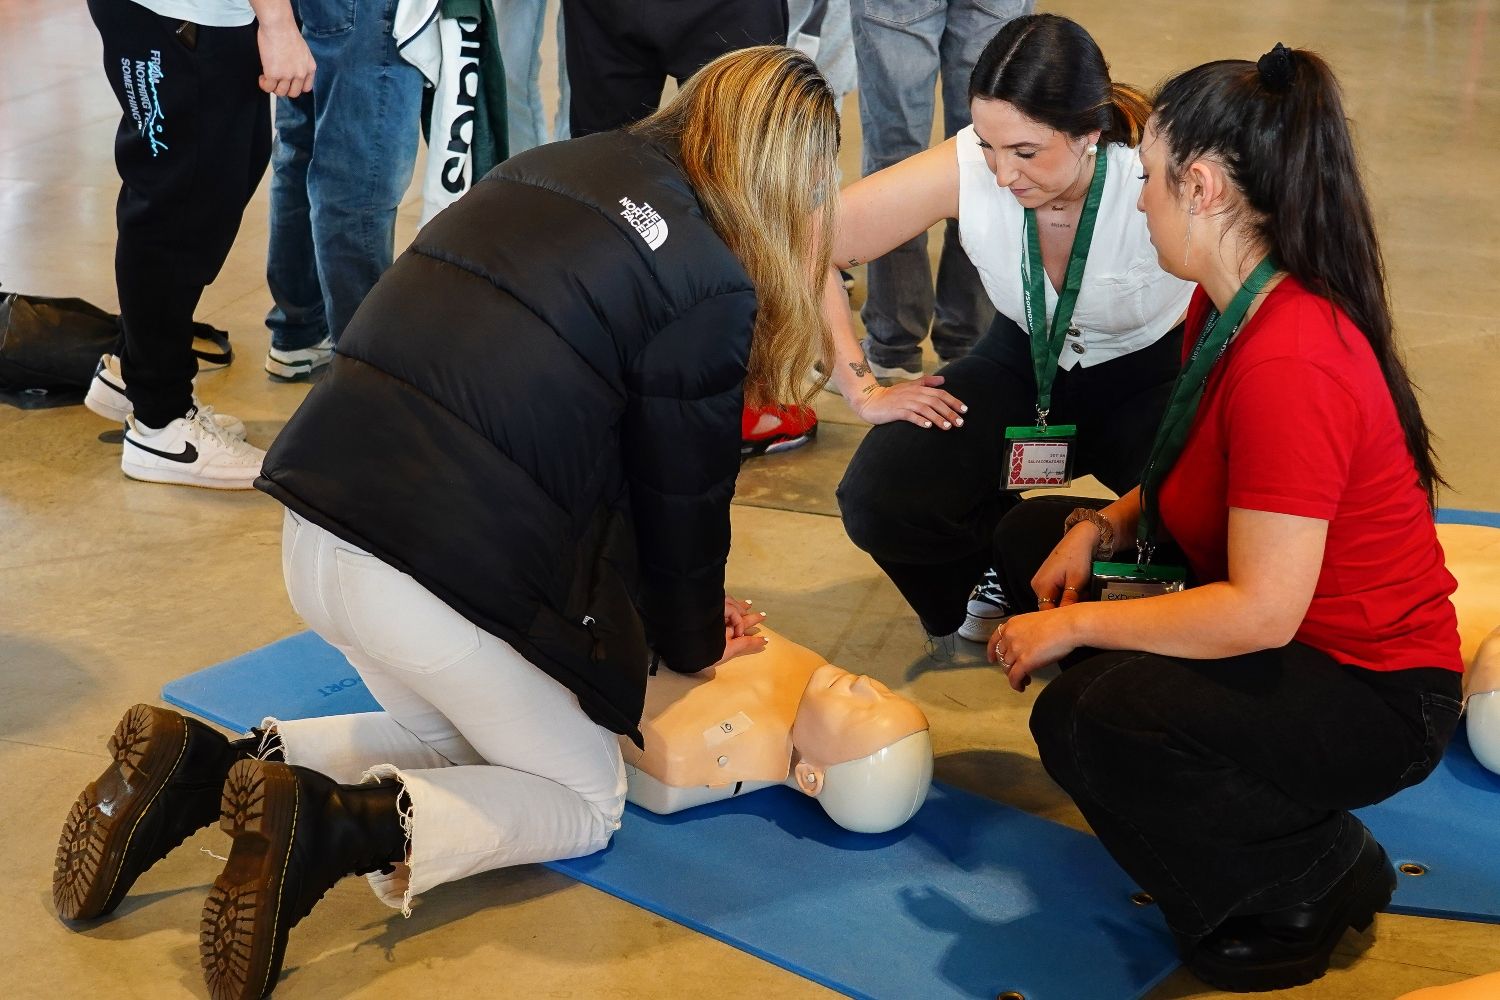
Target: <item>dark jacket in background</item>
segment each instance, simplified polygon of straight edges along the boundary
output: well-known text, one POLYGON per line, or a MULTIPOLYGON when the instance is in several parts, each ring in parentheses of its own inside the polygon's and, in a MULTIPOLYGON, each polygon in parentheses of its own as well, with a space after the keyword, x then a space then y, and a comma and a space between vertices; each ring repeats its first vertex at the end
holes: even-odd
POLYGON ((730 541, 729 507, 738 468, 742 389, 756 308, 753 286, 736 258, 706 221, 693 191, 666 149, 626 133, 615 132, 535 148, 502 164, 429 225, 372 290, 342 337, 329 374, 309 395, 270 450, 257 486, 302 516, 393 565, 572 690, 596 723, 637 740, 650 647, 676 670, 697 671, 723 654, 723 574, 730 541))

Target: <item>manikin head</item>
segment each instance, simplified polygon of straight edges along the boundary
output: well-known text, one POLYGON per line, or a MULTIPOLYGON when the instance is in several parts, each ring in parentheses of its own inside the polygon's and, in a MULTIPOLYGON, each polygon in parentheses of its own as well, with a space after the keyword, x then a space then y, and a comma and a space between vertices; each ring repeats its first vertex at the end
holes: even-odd
POLYGON ((904 824, 923 804, 932 778, 933 758, 927 719, 915 704, 896 694, 879 681, 826 664, 814 672, 803 693, 791 733, 796 763, 793 772, 797 789, 817 799, 831 819, 844 828, 861 833, 883 833, 904 824))
POLYGON ((1500 628, 1497 628, 1481 643, 1467 672, 1466 681, 1466 700, 1467 732, 1471 748, 1482 765, 1500 775, 1500 628))

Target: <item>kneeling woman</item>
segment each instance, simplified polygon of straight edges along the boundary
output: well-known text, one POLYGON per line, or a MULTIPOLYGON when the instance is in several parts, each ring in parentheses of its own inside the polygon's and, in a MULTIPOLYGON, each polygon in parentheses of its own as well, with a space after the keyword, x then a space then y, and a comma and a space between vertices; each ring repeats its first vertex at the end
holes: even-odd
POLYGON ((617 733, 637 740, 650 661, 687 673, 764 645, 723 591, 742 406, 798 398, 802 376, 824 349, 819 295, 833 222, 838 122, 833 96, 809 58, 786 48, 760 46, 723 57, 699 71, 669 106, 631 129, 534 149, 505 163, 430 225, 374 289, 342 338, 338 357, 270 451, 259 486, 285 504, 284 569, 293 607, 347 656, 395 726, 357 732, 359 716, 300 722, 265 759, 171 713, 133 709, 111 743, 117 763, 82 795, 64 831, 53 895, 64 918, 94 917, 114 908, 137 875, 219 811, 235 844, 203 910, 202 961, 214 997, 257 998, 274 988, 289 930, 341 876, 365 872, 382 900, 405 909, 414 893, 489 868, 589 854, 604 847, 619 824, 627 788, 617 733))
MULTIPOLYGON (((1043 612, 1014 617, 992 638, 991 653, 1019 690, 1038 666, 1070 664, 1038 697, 1031 723, 1044 765, 1072 797, 1116 860, 1158 901, 1194 972, 1219 988, 1246 991, 1288 987, 1320 976, 1345 928, 1364 929, 1389 900, 1396 878, 1385 853, 1351 812, 1419 781, 1436 765, 1458 720, 1462 668, 1452 590, 1430 511, 1438 478, 1426 428, 1394 342, 1380 255, 1335 80, 1317 55, 1278 47, 1258 62, 1220 61, 1183 73, 1163 88, 1143 139, 1144 208, 1163 267, 1200 285, 1188 314, 1186 360, 1140 488, 1098 512, 1082 511, 1039 570, 1008 566, 1007 579, 1028 582, 1043 612), (1175 541, 1199 587, 1133 601, 1072 603, 1089 586, 1091 561, 1137 541, 1175 541)), ((1048 518, 1057 532, 1067 511, 1054 501, 1028 501, 1006 518, 999 536, 1021 538, 1048 518)))

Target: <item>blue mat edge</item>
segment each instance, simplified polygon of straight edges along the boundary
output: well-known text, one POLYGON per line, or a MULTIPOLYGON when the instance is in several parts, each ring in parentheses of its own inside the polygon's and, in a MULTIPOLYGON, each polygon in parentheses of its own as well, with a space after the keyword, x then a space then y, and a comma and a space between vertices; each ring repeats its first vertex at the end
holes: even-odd
POLYGON ((1439 508, 1436 512, 1435 521, 1440 524, 1461 524, 1500 528, 1500 513, 1452 508, 1439 508))

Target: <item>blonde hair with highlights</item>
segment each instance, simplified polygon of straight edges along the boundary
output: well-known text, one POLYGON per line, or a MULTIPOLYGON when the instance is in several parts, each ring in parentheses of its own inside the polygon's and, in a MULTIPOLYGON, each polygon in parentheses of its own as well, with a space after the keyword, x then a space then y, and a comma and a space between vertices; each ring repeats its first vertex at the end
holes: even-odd
POLYGON ((714 229, 742 263, 757 290, 758 308, 744 390, 746 405, 806 403, 817 390, 804 380, 814 363, 831 354, 831 331, 823 316, 821 300, 835 225, 839 123, 834 95, 810 58, 794 49, 760 45, 721 56, 700 69, 667 105, 630 129, 635 133, 676 143, 680 150, 680 163, 714 229))

